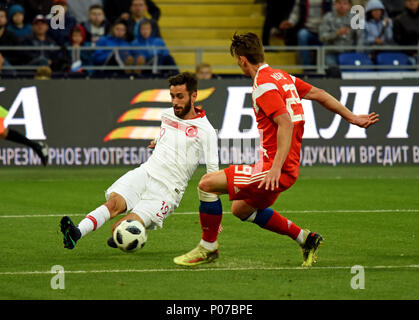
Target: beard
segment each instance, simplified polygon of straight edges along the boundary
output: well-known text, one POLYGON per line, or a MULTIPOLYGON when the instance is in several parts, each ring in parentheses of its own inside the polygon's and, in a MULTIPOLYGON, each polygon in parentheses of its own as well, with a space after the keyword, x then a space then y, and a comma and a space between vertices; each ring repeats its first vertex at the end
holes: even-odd
POLYGON ((181 107, 179 106, 173 106, 175 115, 180 118, 182 118, 187 114, 188 114, 192 107, 191 100, 190 98, 189 100, 181 110, 176 110, 177 107, 181 107))

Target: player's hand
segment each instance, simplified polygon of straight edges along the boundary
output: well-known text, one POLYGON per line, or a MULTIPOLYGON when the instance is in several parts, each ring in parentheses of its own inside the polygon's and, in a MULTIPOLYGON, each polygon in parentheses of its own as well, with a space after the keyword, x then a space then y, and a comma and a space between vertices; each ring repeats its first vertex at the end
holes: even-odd
POLYGON ((148 146, 148 148, 153 149, 155 148, 156 144, 155 140, 150 141, 150 144, 148 146))
POLYGON ((269 190, 274 191, 274 189, 279 187, 279 182, 281 174, 281 169, 275 168, 271 168, 266 175, 259 185, 258 188, 263 188, 261 187, 265 186, 265 190, 269 190))
POLYGON ((367 115, 356 115, 350 122, 350 123, 358 126, 363 128, 367 128, 372 125, 378 122, 379 120, 379 115, 373 112, 367 115))

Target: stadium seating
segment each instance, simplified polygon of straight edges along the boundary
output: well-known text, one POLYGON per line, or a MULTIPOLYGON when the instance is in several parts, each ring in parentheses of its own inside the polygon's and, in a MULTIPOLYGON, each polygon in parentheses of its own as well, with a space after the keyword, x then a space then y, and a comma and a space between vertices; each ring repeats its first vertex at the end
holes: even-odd
MULTIPOLYGON (((229 53, 230 40, 234 32, 253 32, 261 36, 264 20, 263 5, 252 0, 183 0, 180 6, 178 0, 155 0, 162 13, 159 23, 162 35, 181 71, 194 71, 194 66, 199 62, 204 61, 212 65, 213 72, 220 74, 241 74, 241 70, 232 59, 229 53), (189 46, 193 47, 202 46, 218 46, 219 50, 205 50, 202 54, 192 49, 187 51, 176 49, 176 46, 189 46), (182 66, 191 66, 183 69, 182 66)), ((268 52, 265 60, 272 65, 297 65, 297 61, 295 52, 268 52)))
MULTIPOLYGON (((382 52, 377 54, 376 59, 377 65, 386 66, 407 66, 411 65, 409 58, 406 54, 399 52, 382 52)), ((386 68, 384 69, 379 69, 379 71, 392 71, 396 72, 407 71, 411 71, 408 69, 397 68, 391 69, 386 68)))
MULTIPOLYGON (((374 64, 372 60, 370 59, 368 54, 364 53, 358 53, 353 52, 349 53, 343 53, 339 54, 338 60, 340 66, 373 66, 374 64)), ((349 68, 351 69, 342 69, 342 71, 347 72, 367 72, 374 71, 374 69, 362 68, 358 69, 354 68, 349 68)))

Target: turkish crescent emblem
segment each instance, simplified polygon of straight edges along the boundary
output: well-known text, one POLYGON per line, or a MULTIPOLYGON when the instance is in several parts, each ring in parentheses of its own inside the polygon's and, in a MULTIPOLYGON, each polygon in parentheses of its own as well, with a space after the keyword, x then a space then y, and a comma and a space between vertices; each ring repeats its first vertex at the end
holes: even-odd
POLYGON ((193 126, 190 126, 185 129, 186 136, 187 136, 191 138, 196 137, 198 133, 198 131, 197 127, 193 126))

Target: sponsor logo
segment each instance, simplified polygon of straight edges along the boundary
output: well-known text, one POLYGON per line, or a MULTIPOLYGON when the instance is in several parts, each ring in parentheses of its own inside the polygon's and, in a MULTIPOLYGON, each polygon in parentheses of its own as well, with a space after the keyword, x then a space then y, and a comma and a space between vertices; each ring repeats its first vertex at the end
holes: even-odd
MULTIPOLYGON (((169 89, 152 89, 141 92, 131 99, 131 105, 133 108, 125 112, 118 118, 117 123, 123 123, 129 121, 160 121, 163 110, 170 107, 169 103, 171 103, 170 93, 169 89), (141 105, 145 103, 162 103, 166 104, 165 108, 153 107, 145 107, 141 105)), ((160 129, 160 125, 150 125, 146 126, 127 126, 114 129, 105 136, 104 140, 105 142, 113 140, 124 139, 130 139, 147 140, 154 139, 159 135, 160 129)), ((200 102, 210 97, 216 89, 212 87, 207 89, 199 90, 196 102, 200 102)), ((195 137, 197 133, 197 129, 189 128, 186 134, 191 137, 195 137)))
MULTIPOLYGON (((2 115, 4 118, 4 126, 7 127, 11 125, 23 125, 25 128, 27 138, 33 140, 45 140, 46 136, 44 131, 41 114, 37 90, 35 86, 25 87, 21 89, 8 111, 3 108, 2 115), (22 113, 22 117, 18 115, 22 113)), ((0 88, 0 92, 7 91, 4 87, 0 88)))
MULTIPOLYGON (((415 124, 418 116, 416 108, 419 97, 419 86, 415 85, 391 86, 372 83, 368 85, 348 85, 348 81, 343 83, 331 93, 356 114, 366 114, 374 111, 381 114, 381 121, 369 131, 349 124, 338 116, 322 110, 321 106, 308 100, 302 100, 305 117, 304 139, 300 157, 302 166, 320 165, 367 164, 391 165, 400 164, 419 164, 419 149, 415 124)), ((12 89, 3 84, 0 88, 0 115, 5 127, 16 127, 23 130, 28 138, 34 140, 45 140, 48 134, 51 140, 50 151, 51 165, 130 165, 145 162, 151 154, 151 150, 146 147, 148 141, 164 135, 164 130, 160 131, 161 111, 171 106, 169 90, 163 89, 145 90, 132 97, 128 105, 114 119, 116 128, 95 140, 85 137, 89 145, 69 145, 57 141, 63 136, 59 130, 61 124, 66 125, 63 121, 74 122, 75 129, 80 128, 80 124, 86 125, 86 119, 80 119, 84 116, 76 113, 72 119, 51 118, 48 113, 59 106, 59 101, 42 101, 41 87, 33 86, 25 86, 12 89), (136 139, 138 146, 96 145, 105 136, 104 141, 136 139), (44 127, 46 118, 51 123, 46 132, 44 127)), ((221 97, 214 97, 215 88, 200 90, 197 98, 200 102, 211 97, 205 104, 216 112, 209 120, 219 129, 218 134, 219 140, 218 151, 221 164, 255 163, 263 154, 263 149, 259 148, 260 133, 258 129, 252 104, 252 86, 224 86, 218 92, 221 97), (221 94, 224 90, 226 95, 221 94)), ((31 149, 13 145, 12 147, 0 147, 0 166, 18 165, 16 166, 39 165, 31 149)), ((185 126, 185 134, 194 135, 196 130, 185 126)), ((88 119, 88 124, 95 121, 101 121, 101 115, 94 119, 88 119)))
MULTIPOLYGON (((419 93, 419 86, 384 86, 380 87, 372 86, 341 86, 340 89, 341 96, 340 101, 345 106, 349 99, 349 95, 354 95, 354 101, 352 111, 356 114, 369 114, 372 103, 373 105, 380 104, 391 96, 395 94, 395 102, 393 115, 390 130, 385 137, 390 139, 409 138, 408 127, 415 94, 419 93), (372 100, 378 95, 377 101, 372 100), (377 88, 379 91, 377 95, 377 88)), ((246 96, 252 93, 252 87, 238 87, 228 87, 228 96, 222 125, 219 134, 219 138, 224 139, 257 139, 259 136, 255 114, 251 106, 245 106, 246 96), (250 126, 244 130, 239 127, 243 117, 251 117, 252 121, 250 126)), ((303 139, 322 139, 329 140, 334 138, 341 124, 342 120, 341 116, 335 115, 329 127, 325 128, 318 128, 312 101, 302 99, 302 103, 304 111, 305 123, 305 127, 303 139)), ((354 125, 350 125, 344 137, 347 139, 367 139, 367 130, 354 125)))

